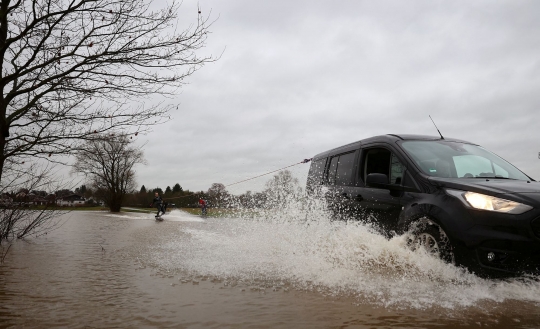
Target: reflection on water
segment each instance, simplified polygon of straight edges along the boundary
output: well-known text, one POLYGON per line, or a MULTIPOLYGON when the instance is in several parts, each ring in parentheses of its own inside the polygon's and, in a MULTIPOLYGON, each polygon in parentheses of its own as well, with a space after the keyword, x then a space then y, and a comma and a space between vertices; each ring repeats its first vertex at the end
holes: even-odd
POLYGON ((138 328, 307 327, 396 327, 424 328, 459 327, 513 327, 534 328, 540 326, 540 285, 536 279, 499 281, 480 279, 464 271, 403 247, 404 239, 397 237, 389 241, 374 233, 367 225, 322 221, 315 222, 229 219, 203 219, 175 210, 163 222, 155 222, 151 214, 78 212, 67 215, 61 228, 45 236, 14 243, 0 269, 0 327, 138 328))

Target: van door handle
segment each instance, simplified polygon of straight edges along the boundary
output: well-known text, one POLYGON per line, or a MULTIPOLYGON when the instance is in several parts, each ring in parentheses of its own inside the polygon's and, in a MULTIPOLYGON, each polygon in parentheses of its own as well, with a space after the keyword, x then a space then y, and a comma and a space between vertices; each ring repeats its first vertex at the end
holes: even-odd
POLYGON ((359 201, 363 201, 363 197, 359 194, 357 196, 356 194, 355 201, 361 202, 359 201))

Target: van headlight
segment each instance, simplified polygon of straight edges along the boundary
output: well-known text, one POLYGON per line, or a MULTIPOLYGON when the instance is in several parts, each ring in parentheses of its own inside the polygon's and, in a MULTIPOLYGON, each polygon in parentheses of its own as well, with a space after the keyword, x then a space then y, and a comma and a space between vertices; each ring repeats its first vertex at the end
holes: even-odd
POLYGON ((463 202, 466 206, 477 209, 512 214, 522 214, 534 208, 532 207, 521 203, 491 196, 473 192, 447 189, 448 194, 455 196, 463 202))

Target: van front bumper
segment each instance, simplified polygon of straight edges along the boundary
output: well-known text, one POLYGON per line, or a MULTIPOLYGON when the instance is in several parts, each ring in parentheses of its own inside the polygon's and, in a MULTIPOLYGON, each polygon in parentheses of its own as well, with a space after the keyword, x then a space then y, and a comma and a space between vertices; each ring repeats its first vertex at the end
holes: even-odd
POLYGON ((496 272, 518 274, 523 273, 540 274, 540 216, 532 220, 509 221, 502 225, 501 221, 497 221, 496 225, 475 225, 468 230, 460 237, 456 252, 462 255, 460 262, 465 264, 469 267, 472 265, 477 265, 485 271, 480 270, 480 272, 496 272))

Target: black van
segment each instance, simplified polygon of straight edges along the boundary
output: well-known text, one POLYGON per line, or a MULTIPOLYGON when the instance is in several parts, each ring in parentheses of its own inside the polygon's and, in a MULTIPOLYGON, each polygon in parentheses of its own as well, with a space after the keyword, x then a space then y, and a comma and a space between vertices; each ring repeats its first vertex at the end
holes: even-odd
POLYGON ((426 136, 388 134, 366 139, 318 154, 312 160, 307 183, 307 192, 315 196, 325 196, 330 208, 342 218, 351 218, 374 222, 385 235, 412 233, 411 246, 421 247, 447 261, 463 265, 480 274, 529 273, 538 273, 540 266, 540 184, 500 157, 475 144, 461 140, 426 136))

